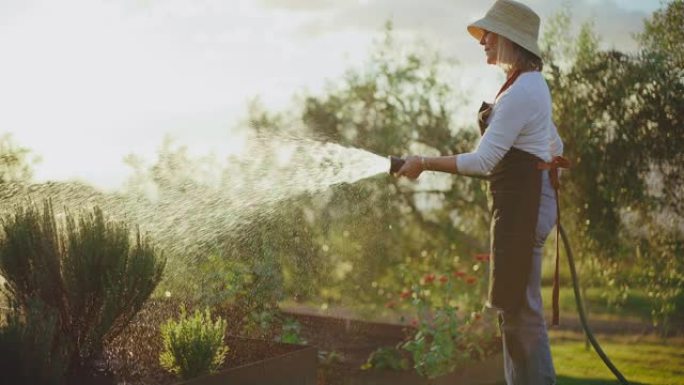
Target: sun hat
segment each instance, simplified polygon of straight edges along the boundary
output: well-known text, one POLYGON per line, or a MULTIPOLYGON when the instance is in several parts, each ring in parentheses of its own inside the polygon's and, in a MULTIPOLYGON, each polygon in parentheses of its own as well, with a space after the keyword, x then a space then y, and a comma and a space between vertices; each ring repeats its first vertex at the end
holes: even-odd
POLYGON ((482 37, 485 31, 492 32, 505 37, 537 56, 541 58, 541 51, 537 43, 539 32, 540 22, 540 18, 532 9, 525 5, 516 1, 510 0, 497 0, 488 11, 484 17, 468 25, 467 29, 470 34, 479 41, 482 37))

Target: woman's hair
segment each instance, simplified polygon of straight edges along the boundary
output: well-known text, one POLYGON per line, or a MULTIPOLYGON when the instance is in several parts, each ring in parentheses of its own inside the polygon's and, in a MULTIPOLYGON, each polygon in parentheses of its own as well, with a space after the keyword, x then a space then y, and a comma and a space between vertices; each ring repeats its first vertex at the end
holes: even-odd
POLYGON ((497 64, 507 72, 512 70, 529 71, 541 71, 543 68, 543 61, 538 57, 526 49, 506 38, 498 34, 497 45, 497 64))

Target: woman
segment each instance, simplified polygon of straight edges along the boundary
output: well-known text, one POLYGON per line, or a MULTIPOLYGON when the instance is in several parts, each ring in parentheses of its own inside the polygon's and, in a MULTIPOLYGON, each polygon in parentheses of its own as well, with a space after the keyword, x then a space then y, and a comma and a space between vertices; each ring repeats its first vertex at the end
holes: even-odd
MULTIPOLYGON (((477 147, 473 152, 441 157, 410 156, 397 174, 415 179, 424 171, 436 171, 469 175, 485 175, 489 181, 492 198, 491 261, 487 306, 498 311, 503 340, 505 377, 508 385, 555 384, 555 373, 551 357, 540 291, 542 250, 545 239, 556 222, 557 214, 556 194, 551 182, 557 182, 557 167, 564 147, 552 120, 550 91, 541 73, 542 62, 538 45, 539 17, 527 6, 511 0, 498 0, 483 18, 469 25, 467 30, 484 48, 487 63, 497 65, 505 71, 507 80, 498 93, 493 104, 483 103, 478 115, 482 137, 477 147)), ((554 310, 554 324, 558 320, 554 310)))

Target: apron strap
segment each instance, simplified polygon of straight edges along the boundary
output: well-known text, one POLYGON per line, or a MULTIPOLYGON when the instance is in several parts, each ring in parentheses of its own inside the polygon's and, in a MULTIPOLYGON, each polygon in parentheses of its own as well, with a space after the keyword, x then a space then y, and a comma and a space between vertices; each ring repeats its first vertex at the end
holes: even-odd
POLYGON ((502 93, 511 86, 520 75, 522 72, 519 70, 515 70, 514 72, 510 74, 506 81, 502 86, 498 92, 495 98, 496 99, 502 93))
POLYGON ((556 156, 549 162, 539 162, 536 167, 541 170, 549 170, 550 182, 555 192, 557 217, 556 222, 556 248, 555 267, 553 283, 552 304, 553 309, 552 326, 559 326, 559 275, 560 225, 560 210, 559 191, 560 187, 559 174, 558 170, 562 168, 566 169, 570 168, 570 161, 562 156, 556 156))

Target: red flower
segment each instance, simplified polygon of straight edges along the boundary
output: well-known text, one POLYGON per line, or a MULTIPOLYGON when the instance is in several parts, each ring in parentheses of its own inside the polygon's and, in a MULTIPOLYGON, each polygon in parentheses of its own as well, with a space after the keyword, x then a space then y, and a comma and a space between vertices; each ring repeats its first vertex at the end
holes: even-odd
POLYGON ((435 278, 436 278, 435 274, 431 273, 430 274, 426 274, 423 278, 423 280, 425 284, 429 284, 433 282, 434 282, 435 278))
POLYGON ((482 317, 483 316, 479 313, 475 313, 474 315, 474 319, 475 321, 479 321, 482 317))
POLYGON ((448 281, 448 277, 445 275, 440 275, 439 280, 442 284, 446 283, 448 281))
POLYGON ((390 309, 394 309, 395 308, 397 304, 396 301, 391 300, 386 303, 385 302, 385 307, 390 309))
POLYGON ((489 262, 490 260, 490 254, 484 253, 482 254, 476 254, 475 257, 476 260, 482 262, 489 262))
POLYGON ((413 327, 417 327, 418 325, 418 321, 417 319, 413 319, 410 323, 411 326, 413 327))
POLYGON ((476 283, 477 279, 476 277, 472 276, 468 276, 465 280, 467 284, 472 285, 476 283))
POLYGON ((463 278, 465 275, 465 273, 461 271, 458 270, 453 273, 453 275, 457 278, 463 278))
POLYGON ((408 289, 404 289, 400 294, 400 298, 403 299, 407 299, 411 297, 412 295, 412 291, 408 289))

